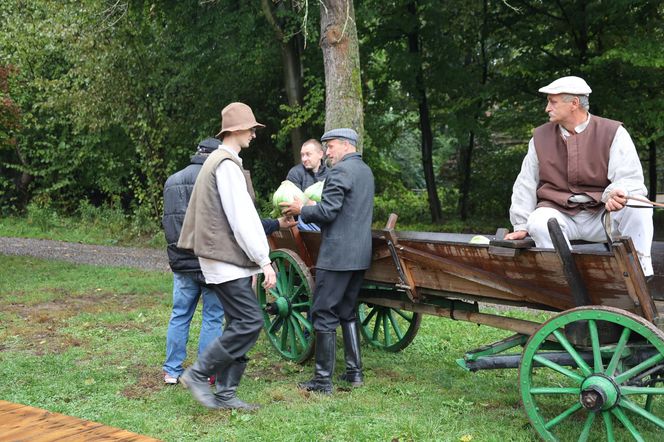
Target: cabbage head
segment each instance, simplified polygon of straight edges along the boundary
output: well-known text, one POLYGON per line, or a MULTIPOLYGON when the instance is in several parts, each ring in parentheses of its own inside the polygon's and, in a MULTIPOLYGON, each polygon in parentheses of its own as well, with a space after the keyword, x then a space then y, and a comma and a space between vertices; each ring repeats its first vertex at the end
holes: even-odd
POLYGON ((324 185, 324 180, 315 183, 305 189, 304 192, 305 197, 316 202, 320 202, 324 185))
POLYGON ((296 197, 305 204, 307 199, 302 191, 292 182, 288 180, 284 180, 279 187, 274 193, 272 199, 274 209, 272 213, 276 218, 282 216, 282 208, 279 204, 283 202, 293 202, 296 197))

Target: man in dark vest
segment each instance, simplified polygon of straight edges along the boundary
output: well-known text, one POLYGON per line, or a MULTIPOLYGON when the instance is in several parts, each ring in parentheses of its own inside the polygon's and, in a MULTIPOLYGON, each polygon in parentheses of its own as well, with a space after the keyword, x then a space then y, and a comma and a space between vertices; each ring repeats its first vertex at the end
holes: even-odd
POLYGON ((631 237, 637 252, 645 278, 652 276, 651 247, 653 233, 652 208, 631 208, 626 204, 628 196, 647 196, 642 169, 633 141, 620 122, 588 114, 591 89, 582 78, 572 76, 560 78, 538 91, 547 95, 546 111, 549 115, 549 122, 535 129, 519 175, 514 183, 510 216, 515 231, 506 235, 506 239, 522 239, 530 235, 538 247, 553 248, 546 222, 552 217, 557 219, 567 240, 605 241, 606 235, 601 219, 604 209, 610 213, 611 230, 619 234, 631 237))
POLYGON ((264 275, 264 287, 268 289, 275 286, 276 278, 269 256, 269 248, 261 221, 253 203, 253 190, 248 172, 243 169, 239 151, 248 148, 255 135, 256 128, 265 126, 257 122, 250 107, 242 103, 231 103, 222 110, 222 128, 217 137, 223 140, 221 146, 211 154, 203 165, 195 184, 178 243, 178 247, 190 250, 197 256, 206 282, 222 302, 226 319, 226 327, 221 337, 212 341, 195 363, 184 372, 180 379, 197 401, 208 408, 255 409, 256 405, 248 404, 237 398, 236 391, 247 364, 246 353, 254 346, 263 325, 263 316, 252 288, 252 276, 262 271, 264 275), (207 380, 212 374, 217 376, 216 394, 211 393, 207 380))
POLYGON ((302 389, 327 394, 331 394, 336 350, 336 328, 341 325, 344 343, 346 369, 341 378, 355 386, 363 385, 363 377, 360 352, 358 326, 355 315, 357 298, 362 284, 365 271, 370 266, 372 251, 372 236, 371 231, 374 191, 374 176, 356 149, 358 135, 353 129, 343 128, 326 132, 320 140, 326 143, 327 158, 332 165, 324 184, 321 203, 303 206, 297 199, 292 203, 281 203, 284 208, 283 213, 287 215, 299 215, 304 222, 318 224, 321 228, 321 243, 316 265, 316 284, 311 312, 313 327, 316 333, 315 368, 313 380, 297 385, 302 389))

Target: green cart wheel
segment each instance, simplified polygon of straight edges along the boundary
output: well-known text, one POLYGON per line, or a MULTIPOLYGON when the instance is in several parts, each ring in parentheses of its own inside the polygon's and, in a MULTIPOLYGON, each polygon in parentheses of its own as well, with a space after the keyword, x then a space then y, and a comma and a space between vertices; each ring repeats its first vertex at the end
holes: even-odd
POLYGON ((414 339, 419 329, 421 321, 421 314, 411 312, 398 309, 360 302, 358 306, 357 311, 357 316, 360 323, 360 330, 365 340, 375 347, 391 352, 397 352, 407 347, 414 339))
POLYGON ((664 404, 653 397, 664 395, 664 387, 656 385, 664 382, 664 333, 645 319, 621 309, 599 306, 588 306, 565 311, 546 322, 531 336, 524 349, 519 369, 519 379, 522 401, 530 422, 541 437, 546 441, 627 440, 660 440, 664 426, 664 404), (564 350, 556 352, 574 363, 575 369, 560 365, 552 356, 547 358, 543 348, 556 341, 564 350), (590 340, 585 348, 574 346, 565 331, 566 325, 587 332, 590 340), (616 332, 611 344, 602 343, 611 332, 616 332))
POLYGON ((259 304, 263 312, 265 331, 271 343, 281 356, 289 360, 301 363, 310 358, 314 349, 314 331, 308 316, 312 301, 313 279, 307 267, 295 252, 287 249, 279 249, 271 252, 269 256, 276 268, 277 282, 275 287, 266 292, 262 285, 264 278, 262 274, 258 275, 256 289, 259 304))

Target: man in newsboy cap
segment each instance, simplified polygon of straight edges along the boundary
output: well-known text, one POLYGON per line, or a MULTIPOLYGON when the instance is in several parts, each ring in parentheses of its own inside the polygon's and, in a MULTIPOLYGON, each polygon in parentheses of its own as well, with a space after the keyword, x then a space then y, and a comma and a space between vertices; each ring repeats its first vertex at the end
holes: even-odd
POLYGON ((341 128, 328 131, 320 139, 326 146, 327 157, 332 166, 327 175, 319 204, 303 206, 302 202, 297 200, 292 203, 282 203, 284 215, 299 215, 304 222, 318 224, 321 229, 321 243, 316 265, 316 283, 310 315, 316 335, 315 366, 314 377, 309 381, 297 385, 302 389, 327 394, 331 394, 336 350, 336 328, 341 325, 343 335, 346 369, 341 379, 356 387, 363 383, 358 327, 355 315, 355 306, 365 271, 371 264, 372 243, 371 228, 373 208, 374 186, 373 174, 356 150, 358 134, 351 128, 341 128))
POLYGON ((583 79, 575 76, 566 76, 558 79, 538 91, 548 96, 545 110, 549 116, 549 122, 535 129, 519 175, 514 183, 510 216, 515 232, 507 234, 506 239, 522 239, 530 234, 538 247, 553 248, 546 222, 551 218, 557 219, 567 240, 605 241, 606 235, 601 220, 604 209, 610 213, 612 230, 631 238, 637 251, 644 276, 649 277, 654 274, 651 259, 651 246, 653 233, 652 208, 632 208, 626 204, 628 195, 647 196, 642 167, 633 142, 621 122, 589 114, 589 96, 591 89, 583 79))

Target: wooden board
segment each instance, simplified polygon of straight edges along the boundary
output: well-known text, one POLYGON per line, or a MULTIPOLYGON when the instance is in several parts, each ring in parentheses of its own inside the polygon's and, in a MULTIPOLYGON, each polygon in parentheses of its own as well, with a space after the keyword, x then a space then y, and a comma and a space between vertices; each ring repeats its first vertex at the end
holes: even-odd
POLYGON ((85 442, 97 441, 148 442, 158 442, 158 439, 140 435, 124 430, 77 418, 33 407, 0 400, 0 442, 15 442, 22 441, 39 442, 62 441, 78 441, 85 442))

